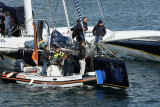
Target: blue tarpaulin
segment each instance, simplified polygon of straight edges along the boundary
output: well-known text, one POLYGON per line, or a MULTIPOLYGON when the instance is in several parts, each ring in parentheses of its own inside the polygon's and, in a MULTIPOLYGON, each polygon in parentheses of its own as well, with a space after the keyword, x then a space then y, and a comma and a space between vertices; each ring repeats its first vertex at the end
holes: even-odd
POLYGON ((54 30, 51 35, 51 44, 56 46, 59 47, 64 47, 68 44, 69 40, 69 38, 62 35, 59 31, 55 30, 54 30))
MULTIPOLYGON (((50 42, 51 46, 53 45, 57 47, 65 47, 69 41, 69 38, 62 35, 59 31, 56 30, 52 32, 51 37, 51 44, 50 42)), ((34 41, 33 40, 31 41, 27 41, 25 42, 25 46, 26 48, 30 48, 34 49, 34 41)), ((49 41, 44 40, 42 42, 41 40, 38 44, 37 42, 38 46, 38 48, 43 49, 46 44, 47 46, 48 42, 49 41)))

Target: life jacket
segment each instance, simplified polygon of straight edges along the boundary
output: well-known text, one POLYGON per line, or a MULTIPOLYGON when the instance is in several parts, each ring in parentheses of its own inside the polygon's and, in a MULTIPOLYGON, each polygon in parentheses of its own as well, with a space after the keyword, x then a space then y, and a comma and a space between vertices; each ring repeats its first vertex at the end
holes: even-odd
POLYGON ((65 54, 60 51, 59 53, 55 52, 53 53, 54 55, 52 57, 53 59, 57 59, 59 56, 63 56, 65 54))

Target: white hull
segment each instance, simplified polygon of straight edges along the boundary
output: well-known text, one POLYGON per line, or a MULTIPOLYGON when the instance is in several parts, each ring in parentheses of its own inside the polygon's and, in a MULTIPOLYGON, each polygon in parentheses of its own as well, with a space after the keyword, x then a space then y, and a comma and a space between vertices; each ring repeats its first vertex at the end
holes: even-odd
MULTIPOLYGON (((5 70, 0 77, 3 81, 7 82, 16 83, 21 83, 31 85, 35 85, 33 84, 40 85, 38 84, 51 86, 68 87, 74 86, 91 85, 106 85, 124 88, 128 88, 129 86, 127 71, 126 69, 125 62, 121 60, 108 58, 102 57, 94 57, 93 63, 96 63, 93 70, 91 71, 92 70, 85 71, 88 73, 84 75, 80 75, 75 65, 72 65, 75 67, 75 71, 72 71, 73 75, 71 74, 73 76, 65 76, 65 72, 71 72, 66 69, 62 70, 62 67, 60 67, 57 65, 51 65, 47 67, 46 72, 46 76, 41 76, 42 70, 42 66, 36 66, 28 67, 24 67, 24 61, 19 62, 16 67, 15 71, 7 71, 5 70), (106 70, 106 69, 110 69, 111 70, 106 70)), ((87 62, 87 64, 90 64, 92 62, 87 62)), ((66 67, 70 67, 70 65, 66 65, 66 67)))
POLYGON ((132 56, 138 58, 147 59, 148 60, 160 62, 160 56, 151 54, 144 51, 134 49, 120 46, 115 45, 105 44, 105 48, 102 49, 106 49, 107 48, 117 55, 132 56))
MULTIPOLYGON (((119 31, 113 32, 107 29, 107 34, 103 38, 103 42, 108 42, 118 40, 124 39, 122 40, 128 39, 132 39, 140 37, 142 38, 143 37, 150 38, 155 37, 159 39, 160 37, 160 32, 158 31, 119 31)), ((17 37, 7 38, 1 37, 0 40, 0 53, 14 53, 18 52, 19 49, 25 49, 24 42, 27 41, 33 40, 33 37, 25 37, 25 35, 22 35, 22 37, 17 37)), ((140 50, 137 50, 129 48, 113 45, 106 45, 108 49, 109 49, 113 52, 115 52, 130 56, 139 57, 137 58, 142 58, 154 61, 160 61, 160 57, 140 50)), ((4 57, 4 61, 3 62, 0 58, 0 68, 3 68, 14 69, 14 67, 16 59, 10 57, 2 56, 4 57)), ((91 48, 95 48, 94 42, 95 38, 92 34, 92 31, 93 27, 89 27, 89 28, 86 34, 86 39, 90 44, 91 42, 91 48)), ((68 28, 66 27, 61 27, 56 29, 65 36, 69 37, 68 30, 68 28)), ((43 39, 47 39, 46 33, 46 29, 43 29, 43 39)), ((51 33, 53 29, 50 29, 50 31, 51 33)), ((106 50, 105 47, 104 50, 106 50)))

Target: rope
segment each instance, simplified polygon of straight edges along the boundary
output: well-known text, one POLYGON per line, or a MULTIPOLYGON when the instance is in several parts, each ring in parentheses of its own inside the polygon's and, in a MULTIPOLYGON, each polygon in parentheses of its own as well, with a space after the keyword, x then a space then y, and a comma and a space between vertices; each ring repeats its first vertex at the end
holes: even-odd
POLYGON ((62 19, 63 17, 64 19, 64 14, 62 14, 59 21, 58 21, 57 25, 55 29, 59 26, 62 19))
POLYGON ((101 8, 99 0, 97 0, 98 5, 101 15, 103 19, 103 21, 106 26, 106 28, 108 28, 106 22, 102 11, 101 8))
POLYGON ((57 0, 56 6, 54 12, 53 17, 53 21, 55 17, 57 12, 59 1, 60 0, 57 0))
POLYGON ((100 43, 97 44, 98 46, 102 52, 103 53, 108 57, 109 57, 104 50, 100 47, 100 43))
POLYGON ((42 6, 39 10, 34 16, 34 17, 33 16, 25 23, 15 30, 9 34, 7 35, 10 35, 20 29, 20 27, 22 27, 26 25, 24 24, 31 22, 29 21, 33 20, 33 18, 37 16, 43 11, 40 10, 45 9, 43 8, 47 5, 46 4, 45 2, 43 6, 42 4, 42 6))
POLYGON ((103 40, 99 43, 98 44, 98 45, 103 52, 104 52, 100 46, 100 45, 104 47, 102 48, 104 48, 111 54, 115 57, 121 60, 123 60, 123 59, 115 55, 112 51, 107 48, 108 47, 104 45, 104 41, 108 40, 109 39, 114 35, 115 35, 116 32, 114 32, 114 33, 104 40, 103 40))
POLYGON ((49 4, 48 0, 46 0, 46 1, 48 8, 50 18, 52 29, 53 27, 53 21, 51 13, 49 4))
POLYGON ((19 4, 19 0, 16 1, 18 2, 14 3, 17 5, 18 8, 19 4))

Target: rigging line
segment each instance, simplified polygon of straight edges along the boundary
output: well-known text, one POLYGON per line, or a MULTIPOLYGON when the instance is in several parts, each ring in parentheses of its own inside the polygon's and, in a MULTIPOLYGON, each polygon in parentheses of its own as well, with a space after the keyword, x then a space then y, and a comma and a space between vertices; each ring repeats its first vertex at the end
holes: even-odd
POLYGON ((57 0, 56 6, 54 12, 53 17, 53 21, 55 17, 57 12, 59 1, 60 0, 57 0))
POLYGON ((100 44, 111 54, 115 57, 121 60, 123 60, 123 59, 114 54, 111 50, 110 50, 102 43, 100 44))
POLYGON ((108 28, 106 22, 102 11, 101 8, 99 0, 97 0, 98 5, 101 15, 103 19, 103 21, 106 26, 106 28, 108 28))
POLYGON ((20 28, 21 27, 26 26, 24 25, 30 22, 30 21, 34 19, 34 18, 35 17, 39 15, 42 11, 40 10, 45 9, 43 8, 47 5, 46 4, 45 2, 43 6, 42 4, 42 6, 39 10, 38 8, 39 11, 34 15, 34 17, 33 16, 25 23, 23 25, 19 26, 19 28, 18 28, 9 34, 7 35, 10 35, 20 29, 20 28))
POLYGON ((58 27, 59 27, 60 23, 62 20, 63 17, 64 19, 64 14, 62 14, 59 21, 58 21, 57 25, 55 29, 58 27))
MULTIPOLYGON (((64 15, 63 11, 60 17, 59 21, 58 21, 56 26, 55 29, 58 27, 59 27, 61 20, 62 22, 62 18, 64 18, 65 13, 64 15)), ((58 10, 58 5, 57 8, 58 10)), ((58 0, 58 1, 59 1, 60 0, 58 0)))
POLYGON ((99 43, 98 42, 99 47, 100 45, 104 47, 102 48, 104 48, 111 54, 115 57, 121 60, 123 60, 123 59, 115 55, 111 50, 107 48, 108 47, 104 45, 104 41, 108 40, 114 35, 115 35, 116 32, 112 32, 114 33, 110 35, 110 36, 103 40, 99 43))
MULTIPOLYGON (((60 23, 64 17, 65 14, 63 12, 60 17, 59 21, 58 21, 56 26, 55 29, 58 27, 59 27, 60 23)), ((57 10, 58 8, 58 2, 57 4, 57 10)), ((66 2, 67 5, 68 1, 68 0, 66 2)), ((59 1, 60 0, 58 0, 58 1, 59 1)))
POLYGON ((19 4, 19 2, 18 4, 19 0, 17 0, 15 4, 16 4, 18 8, 19 4))
POLYGON ((96 43, 98 44, 98 46, 102 52, 103 53, 108 57, 109 57, 106 53, 102 48, 100 45, 100 43, 96 43))
POLYGON ((49 0, 46 0, 48 8, 50 18, 52 29, 53 27, 53 21, 50 9, 49 0))

